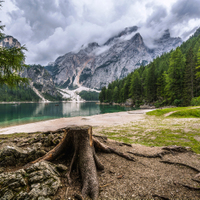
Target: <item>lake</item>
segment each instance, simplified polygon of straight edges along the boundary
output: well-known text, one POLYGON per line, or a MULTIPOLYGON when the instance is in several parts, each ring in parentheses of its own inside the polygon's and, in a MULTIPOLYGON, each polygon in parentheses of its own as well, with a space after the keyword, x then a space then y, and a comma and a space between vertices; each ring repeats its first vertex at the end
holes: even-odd
POLYGON ((101 105, 97 104, 94 102, 60 102, 58 103, 53 102, 49 103, 36 103, 4 104, 0 104, 0 126, 1 128, 9 126, 23 124, 27 123, 53 119, 65 117, 86 116, 88 116, 100 114, 117 112, 124 111, 132 110, 135 108, 120 107, 122 106, 112 105, 101 105))

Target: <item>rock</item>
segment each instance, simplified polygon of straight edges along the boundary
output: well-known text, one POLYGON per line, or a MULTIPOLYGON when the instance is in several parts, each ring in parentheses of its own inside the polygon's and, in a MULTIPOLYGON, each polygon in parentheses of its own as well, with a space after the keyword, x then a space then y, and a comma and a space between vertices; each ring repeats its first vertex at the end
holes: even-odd
POLYGON ((36 163, 24 170, 24 169, 19 170, 15 172, 3 173, 0 174, 0 200, 8 200, 12 199, 21 200, 50 200, 49 196, 55 195, 57 191, 61 184, 60 178, 55 166, 52 164, 48 162, 43 161, 43 162, 36 163), (29 190, 26 189, 29 188, 29 190))
POLYGON ((4 194, 0 199, 1 200, 11 200, 14 196, 13 192, 11 190, 7 190, 4 194))
POLYGON ((155 106, 151 105, 143 104, 145 105, 141 105, 140 108, 143 109, 155 109, 155 106))
POLYGON ((41 145, 36 145, 35 143, 32 148, 28 148, 25 150, 23 149, 18 147, 12 143, 8 143, 10 144, 4 144, 0 150, 0 166, 11 166, 22 165, 32 161, 46 154, 47 153, 43 150, 37 150, 37 148, 41 145))
POLYGON ((54 137, 52 133, 51 133, 48 135, 49 136, 45 138, 44 142, 44 146, 47 147, 51 146, 55 143, 51 142, 53 141, 54 137))
POLYGON ((18 164, 18 163, 23 161, 28 156, 28 152, 20 148, 19 148, 13 144, 11 143, 9 144, 5 144, 1 150, 0 148, 0 166, 9 166, 7 165, 12 166, 18 164))
POLYGON ((130 99, 127 99, 125 103, 125 106, 132 107, 133 107, 133 101, 130 97, 130 99))
POLYGON ((5 173, 1 173, 0 176, 0 189, 1 187, 0 194, 1 197, 0 200, 6 199, 4 200, 12 199, 15 195, 17 193, 24 188, 25 188, 26 184, 24 177, 26 173, 25 170, 22 169, 15 172, 5 173))

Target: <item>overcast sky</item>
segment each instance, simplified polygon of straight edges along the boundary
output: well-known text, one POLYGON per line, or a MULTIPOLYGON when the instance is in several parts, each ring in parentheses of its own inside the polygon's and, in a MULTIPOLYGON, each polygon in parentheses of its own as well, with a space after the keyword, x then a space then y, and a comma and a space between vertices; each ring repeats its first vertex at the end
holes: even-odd
POLYGON ((50 62, 54 61, 57 57, 71 51, 76 51, 84 44, 91 42, 97 42, 102 45, 106 40, 115 35, 126 27, 137 25, 141 28, 139 31, 146 41, 152 38, 158 37, 162 34, 164 30, 169 29, 172 36, 176 37, 178 36, 185 40, 200 26, 200 0, 4 0, 0 13, 1 24, 6 25, 4 32, 18 39, 21 44, 25 44, 28 49, 26 63, 31 64, 37 64, 46 65, 50 62))

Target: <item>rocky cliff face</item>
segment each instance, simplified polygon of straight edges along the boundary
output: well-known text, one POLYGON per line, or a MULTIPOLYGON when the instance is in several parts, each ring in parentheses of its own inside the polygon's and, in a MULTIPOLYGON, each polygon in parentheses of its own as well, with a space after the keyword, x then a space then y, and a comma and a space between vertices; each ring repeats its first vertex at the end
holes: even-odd
POLYGON ((101 46, 96 43, 91 43, 81 49, 78 53, 70 52, 56 59, 55 62, 48 66, 47 67, 53 77, 55 83, 60 86, 67 87, 72 85, 76 85, 78 86, 82 85, 90 88, 94 88, 99 89, 107 85, 114 80, 123 78, 129 73, 141 65, 145 65, 151 61, 155 58, 170 50, 179 46, 183 41, 179 38, 172 38, 170 35, 169 30, 166 30, 163 35, 160 39, 154 41, 154 48, 148 48, 145 44, 142 37, 138 31, 138 27, 135 26, 127 28, 117 35, 111 38, 101 46))
MULTIPOLYGON (((35 91, 39 92, 39 97, 43 99, 43 100, 46 98, 43 98, 43 94, 45 94, 53 96, 55 98, 59 98, 61 96, 59 92, 56 90, 52 77, 48 71, 43 67, 39 65, 33 65, 26 69, 22 72, 20 72, 21 76, 24 77, 29 78, 30 80, 30 86, 33 90, 34 88, 32 87, 34 87, 38 90, 34 90, 35 93, 35 91)), ((5 48, 10 48, 14 47, 19 48, 21 47, 21 45, 18 40, 14 38, 11 36, 6 36, 5 38, 0 41, 0 46, 7 47, 5 48)))
POLYGON ((30 79, 30 83, 32 87, 33 86, 39 91, 41 95, 44 94, 48 94, 54 97, 61 97, 60 93, 59 93, 55 87, 51 74, 43 67, 40 65, 31 65, 27 70, 26 68, 22 74, 22 77, 25 77, 30 79))
POLYGON ((0 41, 0 46, 7 47, 8 48, 15 47, 20 48, 21 46, 21 45, 18 40, 14 38, 11 36, 6 36, 5 38, 0 41))

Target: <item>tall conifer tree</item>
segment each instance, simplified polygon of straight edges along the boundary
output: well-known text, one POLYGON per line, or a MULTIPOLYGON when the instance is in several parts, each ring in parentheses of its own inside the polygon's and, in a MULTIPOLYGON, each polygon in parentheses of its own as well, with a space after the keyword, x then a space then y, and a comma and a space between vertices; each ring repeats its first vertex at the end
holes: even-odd
POLYGON ((195 78, 195 59, 192 47, 191 47, 187 53, 186 56, 186 62, 184 78, 184 105, 189 105, 191 100, 194 96, 194 92, 195 78))
POLYGON ((185 58, 181 51, 179 47, 175 50, 175 51, 171 53, 170 62, 168 71, 167 82, 166 88, 167 94, 169 98, 170 103, 174 103, 175 99, 176 101, 180 101, 183 99, 184 83, 184 76, 185 62, 185 58))

